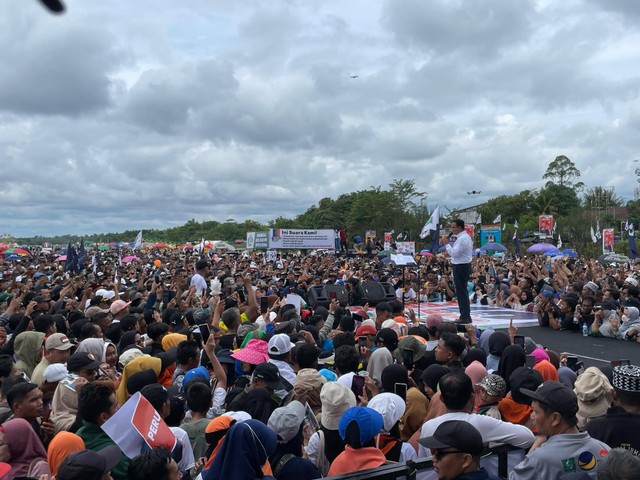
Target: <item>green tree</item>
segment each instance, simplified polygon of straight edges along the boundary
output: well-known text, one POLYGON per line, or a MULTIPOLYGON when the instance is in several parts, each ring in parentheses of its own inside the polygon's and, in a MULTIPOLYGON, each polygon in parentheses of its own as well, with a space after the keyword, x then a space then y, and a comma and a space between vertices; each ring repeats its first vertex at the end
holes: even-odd
POLYGON ((537 204, 537 195, 535 191, 525 190, 513 195, 504 195, 493 198, 489 200, 483 205, 478 208, 478 211, 486 221, 492 221, 497 215, 501 215, 503 223, 511 224, 517 220, 521 223, 521 218, 526 214, 533 211, 537 204))
POLYGON ((596 186, 586 190, 583 197, 583 205, 588 208, 601 208, 618 207, 623 205, 623 199, 615 194, 615 187, 596 186))
POLYGON ((544 185, 547 187, 551 184, 570 187, 575 190, 579 190, 585 186, 582 182, 577 181, 581 176, 580 172, 572 161, 567 156, 561 155, 552 160, 542 178, 550 180, 544 185))

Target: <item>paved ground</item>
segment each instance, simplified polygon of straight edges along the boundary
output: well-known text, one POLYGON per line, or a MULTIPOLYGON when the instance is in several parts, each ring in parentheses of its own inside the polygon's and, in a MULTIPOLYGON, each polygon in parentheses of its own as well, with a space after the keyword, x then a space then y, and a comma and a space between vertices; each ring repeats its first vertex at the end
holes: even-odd
POLYGON ((583 337, 580 333, 575 333, 564 331, 555 331, 549 328, 535 327, 519 327, 518 334, 532 337, 538 343, 558 352, 568 352, 577 356, 584 362, 585 367, 592 366, 599 366, 612 360, 627 359, 633 364, 640 365, 640 344, 636 342, 630 342, 606 338, 583 337))

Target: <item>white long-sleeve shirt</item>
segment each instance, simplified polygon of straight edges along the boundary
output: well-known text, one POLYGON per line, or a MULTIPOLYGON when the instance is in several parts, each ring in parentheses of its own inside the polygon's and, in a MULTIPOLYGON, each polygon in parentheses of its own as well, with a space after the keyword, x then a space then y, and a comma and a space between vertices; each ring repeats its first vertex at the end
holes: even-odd
POLYGON ((473 246, 473 242, 470 236, 464 231, 457 234, 455 242, 453 245, 446 245, 446 249, 451 257, 451 264, 466 264, 471 263, 472 259, 473 246))

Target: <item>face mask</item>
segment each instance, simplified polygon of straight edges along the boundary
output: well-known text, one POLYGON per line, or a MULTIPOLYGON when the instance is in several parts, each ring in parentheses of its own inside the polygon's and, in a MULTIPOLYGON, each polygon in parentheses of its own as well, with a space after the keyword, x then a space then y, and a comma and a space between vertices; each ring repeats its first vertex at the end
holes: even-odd
POLYGON ((627 315, 623 315, 622 317, 622 321, 625 322, 629 320, 629 317, 627 315))

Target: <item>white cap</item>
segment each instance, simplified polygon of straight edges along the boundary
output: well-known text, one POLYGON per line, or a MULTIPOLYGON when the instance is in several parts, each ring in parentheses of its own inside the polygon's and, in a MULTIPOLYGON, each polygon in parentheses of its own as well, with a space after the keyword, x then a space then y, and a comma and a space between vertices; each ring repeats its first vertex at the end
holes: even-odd
POLYGON ((65 365, 63 364, 51 364, 44 370, 43 375, 44 380, 50 383, 58 382, 67 376, 69 373, 65 365))
POLYGON ((296 436, 305 417, 305 407, 298 400, 293 400, 286 406, 275 409, 272 413, 268 421, 267 425, 282 439, 282 443, 287 443, 296 436))
POLYGON ((276 355, 282 355, 290 351, 294 346, 287 334, 277 334, 272 337, 269 341, 268 346, 268 353, 276 355))

